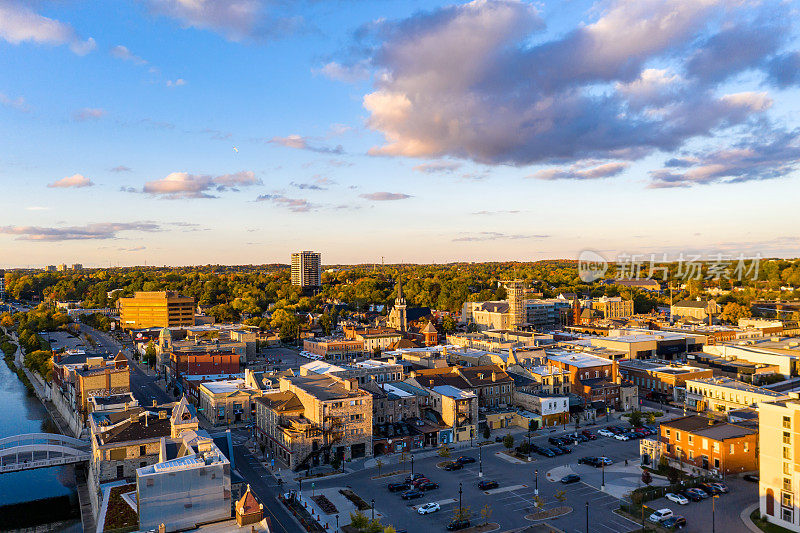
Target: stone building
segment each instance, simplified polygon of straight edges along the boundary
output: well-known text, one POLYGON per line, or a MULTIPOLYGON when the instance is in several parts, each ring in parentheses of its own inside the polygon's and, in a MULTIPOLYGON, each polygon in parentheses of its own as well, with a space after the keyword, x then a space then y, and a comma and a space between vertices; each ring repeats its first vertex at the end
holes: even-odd
POLYGON ((201 383, 198 388, 198 405, 205 418, 215 426, 245 424, 252 422, 254 418, 255 408, 255 399, 261 395, 261 390, 247 386, 244 379, 230 379, 201 383))
POLYGON ((256 400, 256 425, 260 441, 264 443, 272 456, 293 469, 300 469, 330 462, 336 456, 345 460, 372 455, 372 394, 359 389, 356 379, 344 379, 333 376, 309 374, 305 376, 286 377, 279 380, 279 391, 266 394, 256 400))
POLYGON ((130 392, 130 372, 127 359, 120 352, 112 361, 105 364, 88 367, 75 371, 77 386, 77 402, 80 412, 87 413, 88 409, 88 398, 92 396, 108 396, 130 392))

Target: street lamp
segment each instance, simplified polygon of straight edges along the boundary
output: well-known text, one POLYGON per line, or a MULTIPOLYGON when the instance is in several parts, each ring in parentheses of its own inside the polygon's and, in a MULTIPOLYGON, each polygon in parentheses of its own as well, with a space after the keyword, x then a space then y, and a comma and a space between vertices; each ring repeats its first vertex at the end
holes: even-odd
POLYGON ((371 499, 372 513, 372 520, 374 520, 375 509, 374 504, 374 499, 375 498, 371 499))
POLYGON ((605 461, 603 461, 601 471, 602 476, 601 481, 601 492, 603 492, 605 491, 604 475, 605 461))
POLYGON ((458 510, 460 520, 462 517, 462 484, 463 483, 459 482, 459 512, 458 510))
POLYGON ((535 472, 535 491, 534 495, 537 496, 538 496, 538 469, 536 469, 535 472))
POLYGON ((712 533, 715 533, 715 501, 719 496, 715 494, 715 495, 712 496, 712 533))
POLYGON ((339 516, 338 513, 335 517, 336 521, 336 528, 334 532, 334 533, 338 533, 339 529, 339 516))
POLYGON ((479 475, 478 473, 479 478, 483 478, 482 465, 482 444, 479 444, 479 475))
POLYGON ((415 455, 411 454, 411 473, 412 483, 414 480, 414 456, 415 455))
POLYGON ((586 533, 589 533, 589 503, 590 502, 586 501, 586 533))

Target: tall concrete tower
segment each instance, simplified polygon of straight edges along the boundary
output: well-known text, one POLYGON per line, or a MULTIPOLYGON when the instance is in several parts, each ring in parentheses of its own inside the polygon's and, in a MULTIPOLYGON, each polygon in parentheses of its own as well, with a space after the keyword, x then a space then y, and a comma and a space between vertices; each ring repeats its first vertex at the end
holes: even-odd
POLYGON ((509 304, 510 326, 513 330, 521 329, 527 322, 527 315, 525 305, 524 293, 526 285, 525 281, 516 280, 512 281, 506 281, 500 282, 505 285, 507 292, 507 299, 509 304))

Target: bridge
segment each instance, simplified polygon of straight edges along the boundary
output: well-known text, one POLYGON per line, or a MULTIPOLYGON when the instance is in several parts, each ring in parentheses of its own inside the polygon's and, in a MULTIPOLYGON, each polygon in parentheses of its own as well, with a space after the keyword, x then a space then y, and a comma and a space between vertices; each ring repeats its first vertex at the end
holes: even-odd
POLYGON ((91 447, 89 442, 60 434, 46 433, 32 433, 12 436, 0 439, 0 474, 81 462, 89 461, 91 457, 91 447))

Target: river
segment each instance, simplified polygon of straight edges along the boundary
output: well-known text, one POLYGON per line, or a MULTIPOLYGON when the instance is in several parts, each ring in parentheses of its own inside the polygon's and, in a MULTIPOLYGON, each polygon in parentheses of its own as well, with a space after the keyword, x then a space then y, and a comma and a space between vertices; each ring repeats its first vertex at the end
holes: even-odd
MULTIPOLYGON (((35 396, 28 394, 25 386, 7 366, 4 361, 0 361, 0 438, 23 433, 48 432, 57 432, 46 410, 35 396)), ((75 490, 73 466, 59 466, 12 473, 0 474, 0 506, 72 494, 75 490)))

